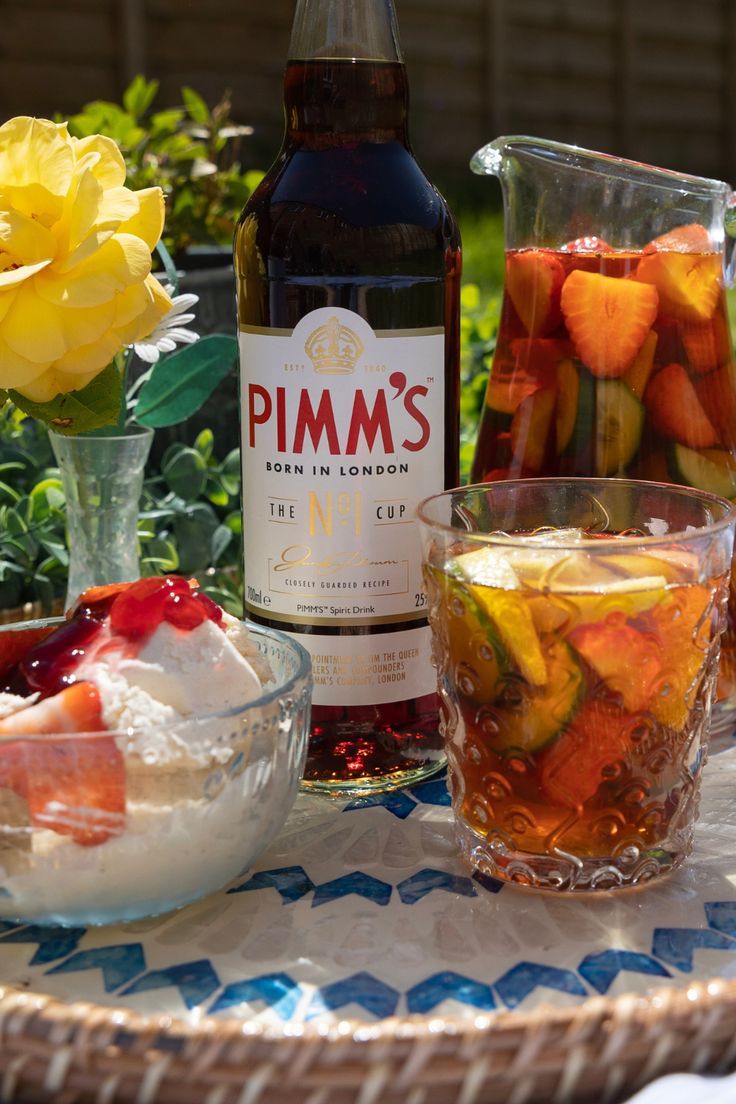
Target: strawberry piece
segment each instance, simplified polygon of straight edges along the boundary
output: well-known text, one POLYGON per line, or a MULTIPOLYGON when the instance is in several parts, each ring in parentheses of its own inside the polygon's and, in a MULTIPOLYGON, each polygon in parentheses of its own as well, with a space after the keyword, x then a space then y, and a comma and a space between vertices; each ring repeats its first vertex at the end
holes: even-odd
POLYGON ((560 296, 565 276, 565 272, 558 258, 553 253, 546 251, 529 250, 509 253, 506 261, 505 286, 520 319, 531 337, 536 337, 553 332, 561 324, 560 296))
POLYGON ((677 227, 655 238, 644 248, 643 253, 648 254, 656 252, 709 253, 713 251, 713 246, 707 229, 701 224, 692 223, 677 227))
POLYGON ((559 361, 571 355, 571 348, 570 343, 563 340, 552 338, 516 338, 509 344, 517 372, 522 372, 546 382, 553 380, 559 361))
POLYGON ((552 443, 556 397, 556 390, 552 388, 543 388, 528 396, 519 406, 514 415, 511 426, 511 442, 513 457, 512 467, 517 466, 538 474, 543 468, 546 456, 552 443))
POLYGON ((694 385, 698 398, 708 418, 715 428, 720 438, 720 444, 724 447, 730 449, 736 446, 736 364, 730 362, 713 372, 695 378, 694 385))
POLYGON ((558 362, 568 354, 568 343, 554 339, 534 338, 517 338, 510 342, 510 358, 504 360, 497 357, 494 361, 486 392, 486 403, 491 409, 508 414, 513 414, 521 402, 535 391, 554 384, 558 362))
POLYGON ((631 717, 612 703, 588 701, 582 705, 566 728, 553 744, 538 756, 540 771, 540 786, 546 797, 555 804, 575 808, 580 806, 595 796, 601 783, 605 782, 607 769, 613 771, 618 763, 630 754, 630 742, 627 735, 631 725, 631 717))
POLYGON ((649 413, 652 426, 662 435, 692 448, 701 448, 713 446, 718 443, 718 434, 699 400, 697 392, 684 367, 676 363, 670 363, 651 378, 645 393, 645 404, 649 413))
POLYGON ((626 710, 633 713, 648 707, 657 691, 657 682, 662 670, 659 642, 655 634, 642 633, 629 622, 623 612, 617 611, 609 614, 604 620, 578 625, 569 634, 570 642, 605 683, 608 689, 619 695, 626 710))
POLYGON ((658 305, 658 296, 655 288, 631 281, 578 270, 569 275, 562 289, 561 306, 567 327, 579 357, 594 375, 600 378, 613 378, 622 376, 641 348, 656 318, 658 305))
POLYGON ((54 626, 45 626, 40 628, 17 629, 10 627, 0 632, 0 680, 4 680, 5 676, 16 666, 33 647, 54 631, 54 626))
POLYGON ((674 317, 688 322, 701 323, 707 322, 714 314, 722 293, 722 265, 720 255, 713 253, 671 252, 655 252, 643 255, 636 270, 635 280, 657 288, 661 309, 674 317))
POLYGON ((705 374, 720 367, 731 359, 731 342, 729 329, 725 317, 721 311, 716 311, 712 319, 704 324, 689 323, 682 326, 681 339, 689 367, 695 374, 705 374))
POLYGON ((609 253, 614 251, 612 246, 603 239, 595 235, 585 235, 568 242, 562 247, 562 251, 574 253, 609 253))
POLYGON ((113 601, 121 593, 134 584, 128 582, 101 585, 90 587, 83 591, 66 613, 67 619, 71 619, 82 610, 93 611, 104 617, 113 601))
POLYGON ((113 631, 132 640, 142 639, 151 634, 164 620, 183 630, 191 630, 209 619, 219 623, 223 620, 221 608, 194 589, 189 581, 177 576, 164 576, 141 579, 116 597, 110 609, 110 625, 113 631))
POLYGON ((97 845, 123 832, 125 824, 125 771, 123 757, 113 736, 85 734, 104 731, 99 693, 91 683, 79 682, 52 698, 45 699, 0 721, 0 737, 24 737, 16 740, 0 740, 0 786, 10 788, 27 801, 32 824, 68 836, 82 846, 97 845), (77 732, 86 735, 58 740, 45 740, 45 736, 77 732))

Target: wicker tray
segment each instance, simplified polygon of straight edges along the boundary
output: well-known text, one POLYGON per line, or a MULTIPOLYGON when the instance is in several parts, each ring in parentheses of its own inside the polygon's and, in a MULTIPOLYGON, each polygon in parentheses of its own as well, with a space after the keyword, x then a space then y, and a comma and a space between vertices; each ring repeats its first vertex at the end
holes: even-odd
POLYGON ((456 858, 446 791, 440 778, 404 793, 345 806, 302 795, 279 839, 253 870, 215 897, 162 919, 101 929, 69 930, 0 925, 0 1087, 2 1102, 181 1104, 544 1104, 619 1101, 660 1074, 678 1070, 725 1071, 736 1065, 736 925, 736 749, 712 757, 707 769, 695 853, 683 871, 644 891, 583 901, 532 894, 470 876, 456 858))

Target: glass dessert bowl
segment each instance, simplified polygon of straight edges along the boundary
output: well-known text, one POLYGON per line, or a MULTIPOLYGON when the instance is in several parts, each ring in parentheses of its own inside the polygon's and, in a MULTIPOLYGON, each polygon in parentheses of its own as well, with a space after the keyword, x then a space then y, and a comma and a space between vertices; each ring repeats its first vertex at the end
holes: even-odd
POLYGON ((189 583, 168 579, 85 592, 68 618, 28 622, 0 629, 0 920, 23 920, 41 924, 90 925, 120 922, 168 912, 214 892, 248 869, 283 825, 294 801, 304 767, 312 685, 309 657, 302 647, 278 631, 246 625, 227 615, 189 583))

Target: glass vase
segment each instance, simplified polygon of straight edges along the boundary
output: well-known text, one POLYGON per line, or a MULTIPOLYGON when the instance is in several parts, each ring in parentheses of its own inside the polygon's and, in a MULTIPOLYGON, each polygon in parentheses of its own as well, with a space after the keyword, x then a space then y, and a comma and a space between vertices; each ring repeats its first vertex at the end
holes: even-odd
POLYGON ((137 530, 139 503, 143 483, 145 463, 153 441, 153 430, 140 426, 131 426, 122 431, 113 428, 105 434, 66 436, 54 431, 48 433, 60 469, 67 505, 67 539, 69 555, 69 570, 66 603, 67 609, 85 588, 90 586, 136 580, 140 575, 137 530))

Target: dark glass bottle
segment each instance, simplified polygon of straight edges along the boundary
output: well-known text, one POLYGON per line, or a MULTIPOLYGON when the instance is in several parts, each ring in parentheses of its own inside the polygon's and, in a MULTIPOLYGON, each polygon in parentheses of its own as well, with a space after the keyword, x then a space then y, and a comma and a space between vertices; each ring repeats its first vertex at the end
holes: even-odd
POLYGON ((312 654, 315 678, 313 717, 305 784, 340 793, 392 787, 419 780, 442 762, 414 508, 421 497, 458 481, 459 333, 460 245, 457 227, 445 202, 415 161, 407 135, 408 92, 391 0, 298 0, 285 79, 286 133, 279 157, 245 207, 235 239, 241 355, 246 612, 254 620, 293 633, 312 654))

